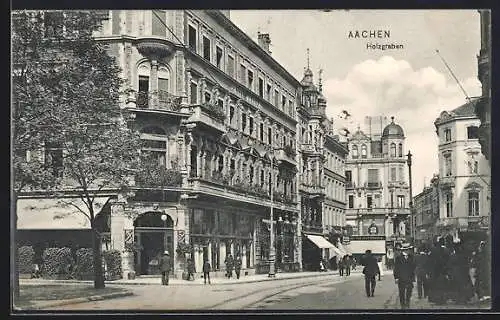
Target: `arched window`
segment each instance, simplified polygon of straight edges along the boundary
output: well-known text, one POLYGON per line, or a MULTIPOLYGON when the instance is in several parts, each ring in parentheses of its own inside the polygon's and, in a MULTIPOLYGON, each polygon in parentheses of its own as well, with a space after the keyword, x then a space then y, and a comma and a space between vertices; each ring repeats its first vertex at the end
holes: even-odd
POLYGON ((151 127, 146 127, 141 130, 142 150, 143 153, 150 157, 151 161, 157 161, 158 165, 163 166, 167 166, 167 137, 165 131, 161 128, 153 126, 149 126, 151 127))
POLYGON ((398 152, 399 157, 403 157, 403 147, 402 143, 399 143, 399 147, 398 152))
POLYGON ((361 147, 361 156, 362 158, 366 158, 367 156, 367 147, 364 143, 361 147))
POLYGON ((359 154, 358 153, 358 149, 357 145, 353 145, 352 148, 352 157, 354 158, 358 158, 359 154))
POLYGON ((392 157, 396 157, 396 145, 395 143, 391 143, 390 148, 390 156, 392 157))
POLYGON ((149 92, 150 90, 150 77, 151 67, 149 62, 147 61, 143 61, 138 67, 138 91, 141 92, 149 92))

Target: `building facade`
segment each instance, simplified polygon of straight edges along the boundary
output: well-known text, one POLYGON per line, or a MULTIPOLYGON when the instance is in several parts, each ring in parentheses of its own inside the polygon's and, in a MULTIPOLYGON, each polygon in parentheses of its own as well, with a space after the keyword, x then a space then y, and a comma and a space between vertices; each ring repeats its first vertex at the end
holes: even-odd
POLYGON ((436 224, 439 218, 439 175, 435 174, 431 180, 429 186, 425 186, 422 192, 415 196, 413 204, 414 212, 413 218, 414 220, 413 224, 415 228, 414 232, 415 244, 431 244, 437 235, 436 224))
POLYGON ((489 228, 489 221, 491 206, 491 172, 489 164, 485 157, 481 152, 481 146, 479 142, 479 129, 480 121, 476 116, 474 111, 479 99, 475 99, 451 111, 443 111, 434 123, 439 140, 438 152, 439 166, 439 219, 437 223, 438 232, 442 236, 449 234, 454 236, 464 238, 475 233, 487 232, 489 228))
MULTIPOLYGON (((296 137, 297 124, 296 110, 301 101, 298 94, 301 84, 269 55, 269 35, 259 35, 258 44, 231 22, 227 13, 215 10, 110 10, 101 30, 95 34, 96 39, 104 44, 121 68, 125 94, 121 100, 123 112, 129 125, 140 132, 143 145, 141 152, 149 154, 152 159, 148 166, 154 169, 148 176, 135 175, 133 193, 123 194, 117 191, 104 195, 102 216, 107 215, 107 247, 122 251, 122 270, 125 278, 137 275, 160 274, 156 262, 166 249, 173 258, 173 272, 178 278, 185 271, 187 258, 194 259, 196 271, 201 272, 203 261, 208 260, 215 272, 224 272, 226 255, 241 256, 243 273, 265 272, 269 269, 270 235, 270 214, 273 207, 276 256, 277 266, 283 269, 301 269, 301 215, 298 196, 296 137)), ((28 214, 33 207, 25 206, 28 214)))
POLYGON ((405 152, 405 136, 402 128, 394 122, 394 116, 391 122, 385 126, 379 139, 375 139, 359 129, 348 140, 349 152, 346 162, 346 195, 347 199, 346 222, 350 230, 351 250, 352 254, 362 254, 367 249, 371 249, 373 253, 392 259, 392 251, 395 245, 404 241, 409 236, 408 217, 410 213, 409 202, 409 188, 405 152))

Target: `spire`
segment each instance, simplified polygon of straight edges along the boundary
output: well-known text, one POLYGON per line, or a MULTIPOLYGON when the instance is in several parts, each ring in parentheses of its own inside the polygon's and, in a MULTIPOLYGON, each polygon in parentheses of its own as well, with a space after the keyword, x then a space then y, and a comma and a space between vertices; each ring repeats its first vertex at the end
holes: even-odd
POLYGON ((310 61, 309 48, 307 48, 307 69, 310 69, 310 61))
POLYGON ((394 116, 391 116, 391 122, 394 123, 394 116))
POLYGON ((319 82, 318 84, 319 92, 322 93, 322 76, 321 78, 323 70, 320 68, 318 73, 319 75, 319 82))

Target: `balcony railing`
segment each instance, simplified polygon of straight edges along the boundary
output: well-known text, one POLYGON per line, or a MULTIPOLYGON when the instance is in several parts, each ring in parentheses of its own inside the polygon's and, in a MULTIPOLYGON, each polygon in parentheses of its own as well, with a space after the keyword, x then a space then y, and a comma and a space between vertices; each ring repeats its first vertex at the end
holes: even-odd
POLYGON ((171 94, 169 92, 162 90, 152 91, 148 92, 140 91, 136 93, 136 107, 143 109, 148 109, 179 112, 180 111, 182 98, 171 94))
POLYGON ((312 107, 308 108, 310 114, 314 116, 324 116, 326 115, 325 111, 325 107, 315 106, 316 107, 312 107))
POLYGON ((161 166, 153 169, 148 170, 146 169, 138 173, 135 177, 135 185, 138 187, 154 188, 157 187, 174 187, 182 185, 182 175, 178 169, 167 169, 161 166))
POLYGON ((200 105, 200 106, 203 112, 207 113, 208 115, 214 119, 219 121, 220 122, 224 122, 226 116, 224 112, 223 108, 218 105, 211 103, 206 102, 200 105))
POLYGON ((286 161, 293 165, 296 165, 295 158, 295 150, 288 146, 283 147, 285 148, 280 148, 276 150, 276 156, 277 160, 284 161, 286 161))

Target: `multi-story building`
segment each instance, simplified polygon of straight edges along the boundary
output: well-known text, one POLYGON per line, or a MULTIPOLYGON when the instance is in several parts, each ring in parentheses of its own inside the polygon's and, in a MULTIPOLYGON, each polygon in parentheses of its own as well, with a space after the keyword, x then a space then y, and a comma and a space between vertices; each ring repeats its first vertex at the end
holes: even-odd
POLYGON ((298 170, 300 170, 300 185, 299 185, 303 238, 311 241, 303 240, 302 245, 303 264, 306 269, 316 269, 319 265, 319 259, 331 255, 326 250, 332 249, 332 245, 324 239, 323 235, 334 228, 339 229, 344 225, 345 195, 345 186, 344 167, 347 148, 340 143, 338 137, 333 136, 333 122, 326 117, 326 100, 322 93, 321 77, 317 87, 313 81, 313 74, 308 65, 301 83, 301 103, 298 110, 298 127, 299 145, 298 170))
POLYGON ((489 164, 482 152, 478 137, 480 121, 476 116, 474 110, 475 106, 480 100, 474 99, 451 111, 443 111, 434 123, 439 140, 438 150, 439 168, 439 219, 437 223, 438 232, 442 235, 450 234, 457 237, 460 232, 462 239, 467 237, 466 233, 471 236, 477 233, 479 237, 482 231, 488 230, 490 213, 491 179, 491 172, 489 164))
MULTIPOLYGON (((408 235, 407 220, 410 213, 409 202, 409 186, 406 173, 405 138, 403 128, 394 122, 394 116, 392 122, 384 126, 380 139, 376 140, 359 129, 348 139, 349 153, 346 163, 346 194, 347 198, 346 223, 350 231, 350 243, 348 248, 354 255, 363 253, 367 249, 371 249, 373 253, 380 255, 388 254, 389 260, 394 246, 406 240, 408 235)), ((369 128, 370 133, 376 130, 369 128)))
POLYGON ((481 122, 479 129, 479 143, 481 144, 482 152, 489 161, 491 149, 491 59, 491 10, 483 10, 479 10, 480 15, 481 37, 481 48, 478 57, 478 78, 482 85, 482 93, 480 101, 476 104, 476 108, 475 112, 481 122))
MULTIPOLYGON (((99 215, 108 217, 109 247, 121 251, 123 276, 153 274, 160 272, 153 262, 167 248, 173 257, 175 274, 179 276, 185 270, 185 260, 189 256, 194 260, 197 271, 201 271, 203 260, 208 259, 215 271, 224 270, 226 254, 242 256, 242 267, 245 273, 264 272, 269 267, 270 235, 270 212, 273 207, 278 265, 301 266, 300 212, 298 202, 296 144, 296 111, 301 84, 269 54, 269 35, 259 35, 259 45, 237 27, 224 13, 216 10, 193 11, 189 10, 112 10, 95 38, 104 43, 121 68, 125 94, 121 105, 128 118, 129 124, 138 130, 144 143, 142 151, 150 154, 162 172, 154 184, 146 178, 137 175, 132 194, 122 194, 117 190, 105 195, 109 199, 99 215), (189 253, 182 253, 188 243, 194 249, 189 253)), ((28 214, 34 207, 20 206, 28 214)), ((316 211, 316 218, 322 211, 316 211)))
POLYGON ((439 175, 435 174, 431 180, 429 186, 424 186, 423 191, 414 197, 413 207, 414 211, 413 216, 413 224, 415 228, 414 233, 414 240, 416 244, 423 244, 430 245, 435 238, 438 235, 436 231, 436 223, 439 218, 439 175))

